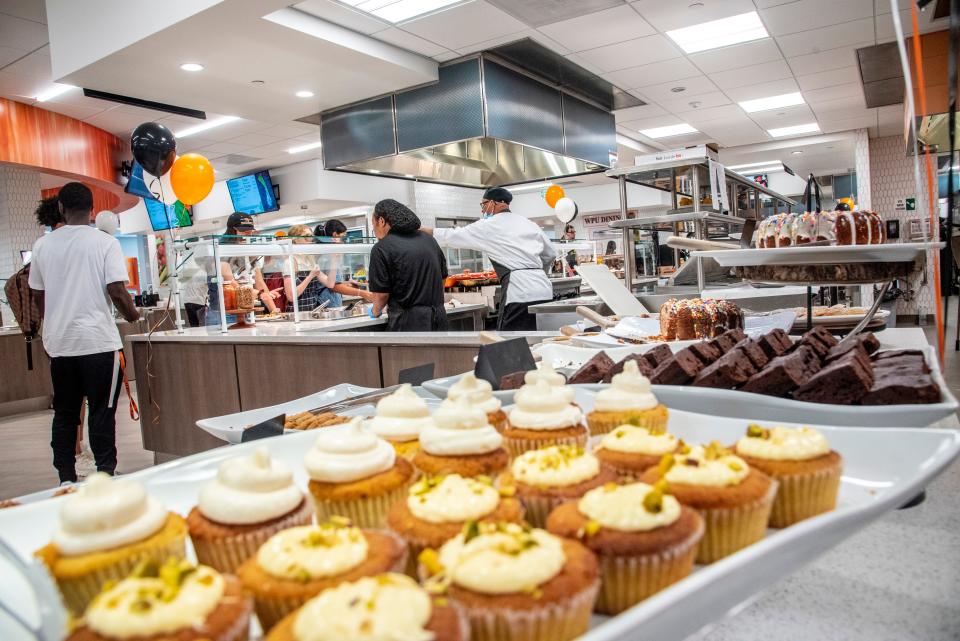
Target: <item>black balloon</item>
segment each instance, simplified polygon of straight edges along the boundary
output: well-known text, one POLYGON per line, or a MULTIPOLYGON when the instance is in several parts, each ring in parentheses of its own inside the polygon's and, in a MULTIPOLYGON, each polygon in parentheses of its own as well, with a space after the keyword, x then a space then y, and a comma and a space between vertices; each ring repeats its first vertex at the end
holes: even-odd
POLYGON ((147 173, 160 177, 168 172, 176 159, 176 140, 173 134, 168 128, 161 124, 153 122, 148 122, 140 125, 135 129, 131 137, 131 150, 135 159, 147 173))

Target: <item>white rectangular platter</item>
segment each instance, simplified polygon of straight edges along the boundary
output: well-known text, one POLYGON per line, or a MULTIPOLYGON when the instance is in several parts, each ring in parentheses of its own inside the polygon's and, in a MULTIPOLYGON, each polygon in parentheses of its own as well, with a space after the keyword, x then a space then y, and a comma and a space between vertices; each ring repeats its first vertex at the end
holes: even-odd
MULTIPOLYGON (((920 491, 960 453, 960 433, 952 430, 885 429, 821 427, 832 447, 844 457, 844 469, 837 510, 782 530, 770 530, 762 541, 712 565, 698 568, 693 575, 615 618, 595 617, 594 625, 581 641, 620 641, 630 639, 682 640, 706 625, 721 618, 768 585, 790 574, 883 514, 906 502, 920 491)), ((225 458, 250 453, 255 447, 264 447, 294 470, 296 483, 305 489, 307 477, 301 460, 317 435, 306 432, 281 436, 231 447, 222 447, 132 474, 126 478, 145 484, 147 491, 171 509, 185 516, 196 503, 199 489, 215 476, 217 467, 225 458)), ((29 561, 33 551, 47 541, 55 525, 58 510, 64 498, 54 498, 0 511, 0 535, 20 557, 29 561)), ((671 432, 691 443, 717 441, 732 443, 742 435, 750 421, 673 411, 668 425, 671 432)), ((0 583, 0 601, 17 604, 19 611, 30 619, 30 606, 17 581, 5 580, 0 583)), ((21 638, 0 611, 0 639, 15 641, 21 638)), ((588 412, 593 405, 593 391, 577 389, 577 402, 588 412)))
POLYGON ((712 258, 724 267, 774 265, 809 265, 878 262, 908 262, 924 255, 927 250, 937 250, 944 247, 944 243, 918 242, 916 243, 895 243, 875 245, 817 246, 800 246, 760 249, 712 250, 691 252, 691 257, 701 257, 712 258))
MULTIPOLYGON (((604 347, 628 344, 630 339, 641 340, 661 333, 659 318, 628 317, 623 319, 615 326, 607 329, 597 335, 580 337, 576 336, 571 337, 571 343, 587 347, 604 347)), ((755 337, 769 332, 777 328, 789 331, 795 322, 796 314, 792 309, 777 312, 745 316, 743 329, 748 336, 755 337)), ((671 344, 681 344, 685 346, 697 341, 675 341, 671 344)))

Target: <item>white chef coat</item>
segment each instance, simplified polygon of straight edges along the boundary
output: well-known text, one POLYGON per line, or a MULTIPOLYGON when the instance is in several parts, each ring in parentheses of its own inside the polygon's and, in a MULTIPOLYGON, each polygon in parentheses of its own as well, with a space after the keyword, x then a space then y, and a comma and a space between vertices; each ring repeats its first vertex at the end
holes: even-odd
POLYGON ((440 246, 481 251, 491 260, 513 271, 510 275, 505 304, 553 300, 553 288, 543 268, 556 258, 557 252, 537 224, 524 216, 508 211, 482 219, 460 228, 434 229, 434 237, 440 246))

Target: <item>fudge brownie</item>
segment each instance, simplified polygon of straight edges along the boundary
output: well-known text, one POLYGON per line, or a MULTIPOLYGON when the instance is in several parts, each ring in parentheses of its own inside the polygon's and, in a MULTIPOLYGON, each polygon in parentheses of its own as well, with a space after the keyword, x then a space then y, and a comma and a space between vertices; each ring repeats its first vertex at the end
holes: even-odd
POLYGON ((880 348, 880 341, 873 332, 868 332, 860 335, 860 339, 861 343, 868 354, 874 354, 880 348))
POLYGON ((745 338, 746 338, 746 334, 740 329, 732 329, 725 332, 708 343, 718 348, 721 354, 728 352, 733 349, 735 345, 745 338))
POLYGON ((866 350, 859 341, 850 341, 852 342, 839 344, 829 350, 824 360, 824 364, 827 365, 849 357, 857 358, 864 367, 872 369, 872 362, 866 350))
POLYGON ((921 361, 913 361, 893 359, 888 359, 876 364, 873 368, 875 377, 882 375, 907 374, 912 373, 920 375, 931 373, 925 362, 921 361))
POLYGON ((650 378, 653 384, 682 385, 687 383, 697 375, 704 367, 702 361, 688 348, 679 351, 668 360, 661 363, 654 371, 650 378))
POLYGON ((741 348, 737 348, 728 352, 715 362, 702 370, 693 382, 695 386, 729 389, 739 386, 746 382, 757 370, 752 363, 749 358, 741 348))
POLYGON ((601 351, 589 360, 568 379, 569 384, 597 383, 601 382, 609 370, 614 367, 615 363, 605 352, 601 351))
POLYGON ((622 372, 627 362, 631 361, 635 361, 641 374, 649 378, 652 374, 655 368, 642 354, 630 354, 612 367, 603 378, 603 383, 610 383, 615 375, 622 372))
POLYGON ((760 370, 767 365, 770 359, 757 341, 753 339, 747 338, 738 343, 734 349, 740 349, 750 360, 756 370, 760 370))
POLYGON ((519 389, 524 383, 526 373, 525 370, 504 375, 500 381, 499 390, 510 390, 519 389))
POLYGON ((710 364, 717 360, 721 355, 720 350, 716 347, 707 342, 700 342, 692 344, 688 347, 694 354, 705 366, 710 364))
POLYGON ((864 405, 918 404, 939 402, 941 397, 939 387, 928 374, 900 374, 896 375, 879 375, 870 390, 859 402, 864 405))
POLYGON ((838 344, 839 341, 826 329, 821 326, 817 326, 805 333, 798 342, 804 344, 811 346, 821 358, 824 358, 830 349, 838 344))
POLYGON ((808 346, 802 346, 794 352, 774 358, 764 369, 752 376, 740 389, 744 391, 776 396, 783 396, 805 383, 821 369, 821 362, 813 349, 808 346))
POLYGON ((825 367, 794 391, 793 396, 796 400, 833 404, 852 404, 857 402, 869 392, 874 382, 872 371, 866 368, 855 357, 844 357, 825 367))
POLYGON ((784 330, 777 328, 758 338, 757 340, 760 346, 771 360, 786 353, 792 347, 793 343, 789 336, 784 330))
POLYGON ((643 356, 650 364, 654 368, 655 368, 665 361, 673 357, 673 350, 668 346, 661 343, 644 353, 643 356))
POLYGON ((924 353, 922 350, 914 349, 904 349, 900 350, 886 350, 875 353, 873 356, 873 361, 879 361, 890 358, 894 358, 902 356, 919 356, 923 357, 924 353))

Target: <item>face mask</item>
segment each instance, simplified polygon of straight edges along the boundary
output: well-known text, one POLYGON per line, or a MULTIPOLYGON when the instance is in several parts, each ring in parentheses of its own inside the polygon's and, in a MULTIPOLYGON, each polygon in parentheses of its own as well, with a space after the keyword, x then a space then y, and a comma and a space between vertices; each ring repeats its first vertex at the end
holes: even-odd
POLYGON ((491 218, 495 215, 494 214, 486 212, 483 212, 482 215, 482 219, 486 219, 491 218))

